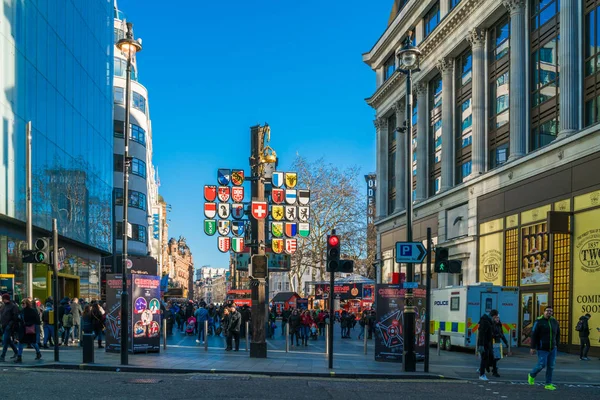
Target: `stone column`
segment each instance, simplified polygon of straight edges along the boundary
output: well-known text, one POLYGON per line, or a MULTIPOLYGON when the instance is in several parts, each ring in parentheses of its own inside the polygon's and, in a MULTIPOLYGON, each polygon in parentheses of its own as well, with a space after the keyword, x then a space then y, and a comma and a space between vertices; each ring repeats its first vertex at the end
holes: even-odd
POLYGON ((388 212, 387 208, 388 204, 388 151, 388 136, 387 127, 388 123, 386 118, 379 118, 374 121, 377 133, 377 184, 376 199, 377 217, 381 218, 387 216, 388 212))
MULTIPOLYGON (((405 209, 405 198, 406 186, 405 179, 406 157, 406 147, 405 143, 406 139, 406 134, 405 130, 400 129, 396 143, 396 156, 395 175, 396 197, 395 208, 394 212, 399 212, 405 209)), ((393 106, 396 116, 396 123, 398 128, 405 128, 405 101, 396 101, 393 106)))
POLYGON ((559 134, 558 139, 565 138, 575 133, 579 128, 580 91, 578 74, 579 72, 579 28, 577 24, 578 0, 561 0, 560 5, 560 29, 559 52, 560 77, 559 82, 560 95, 559 134))
POLYGON ((442 74, 442 135, 441 178, 441 191, 443 192, 452 188, 454 184, 454 172, 455 168, 454 145, 455 142, 453 132, 454 132, 453 115, 454 106, 453 87, 454 71, 452 58, 442 58, 437 63, 437 67, 442 74))
POLYGON ((526 50, 528 46, 525 33, 525 0, 502 0, 505 7, 509 10, 511 18, 510 27, 510 76, 509 93, 510 103, 509 107, 510 119, 510 148, 509 161, 517 159, 526 154, 526 142, 528 122, 526 119, 527 93, 526 81, 528 76, 526 68, 526 50))
POLYGON ((468 39, 472 47, 472 96, 471 100, 472 112, 472 151, 471 155, 472 167, 472 171, 471 176, 475 177, 485 172, 486 168, 485 158, 486 154, 485 131, 485 109, 486 105, 485 94, 486 77, 485 74, 485 54, 486 30, 481 28, 475 28, 468 33, 468 39))
POLYGON ((428 174, 429 165, 428 158, 428 135, 429 129, 428 106, 428 84, 419 82, 413 85, 413 91, 417 96, 418 115, 417 128, 417 172, 416 202, 422 201, 427 199, 428 187, 429 183, 428 174))

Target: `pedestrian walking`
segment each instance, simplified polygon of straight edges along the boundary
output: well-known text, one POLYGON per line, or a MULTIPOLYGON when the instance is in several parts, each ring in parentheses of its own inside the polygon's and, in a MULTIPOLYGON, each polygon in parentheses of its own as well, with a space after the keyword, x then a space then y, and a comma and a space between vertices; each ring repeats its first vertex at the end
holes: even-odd
POLYGON ((43 328, 44 330, 43 348, 48 349, 48 341, 52 347, 54 345, 54 333, 55 329, 54 320, 53 314, 54 312, 52 303, 46 303, 46 307, 42 315, 43 328))
POLYGON ((63 345, 68 347, 69 345, 69 340, 71 337, 71 330, 73 327, 73 317, 70 306, 66 305, 64 309, 64 314, 62 320, 62 324, 64 329, 63 338, 63 345))
MULTIPOLYGON (((284 309, 282 313, 282 336, 286 335, 286 331, 285 327, 287 323, 288 325, 289 318, 291 315, 291 311, 288 307, 288 309, 284 309)), ((291 330, 291 325, 290 327, 290 332, 291 330)))
MULTIPOLYGON (((491 318, 493 322, 492 333, 494 344, 494 346, 499 343, 500 344, 504 344, 508 350, 508 342, 504 334, 502 325, 499 314, 491 318)), ((498 370, 497 364, 500 359, 501 353, 497 354, 493 349, 494 355, 492 362, 492 373, 494 377, 500 377, 498 370)))
POLYGON ((2 295, 2 300, 3 306, 0 310, 0 325, 2 328, 3 333, 2 338, 3 345, 2 352, 0 356, 0 362, 4 362, 6 353, 9 346, 13 350, 14 354, 11 359, 17 358, 18 354, 18 350, 13 341, 13 334, 18 323, 19 310, 17 305, 12 301, 10 295, 6 293, 2 295))
POLYGON ((294 335, 296 338, 296 346, 299 346, 299 340, 301 320, 301 316, 298 310, 294 309, 291 314, 288 320, 289 326, 289 330, 291 346, 294 346, 294 335))
POLYGON ((531 355, 535 355, 537 351, 538 360, 537 364, 528 375, 528 383, 534 386, 536 376, 542 369, 546 368, 546 376, 545 389, 550 390, 556 390, 556 386, 552 382, 553 372, 555 365, 560 332, 558 321, 553 316, 553 307, 547 306, 544 311, 544 314, 535 320, 531 333, 531 347, 530 351, 531 355))
POLYGON ((478 339, 477 343, 479 356, 480 356, 479 379, 484 381, 488 380, 486 373, 487 368, 491 366, 493 362, 493 318, 498 315, 498 310, 491 310, 489 314, 483 314, 479 320, 478 335, 478 339))
POLYGON ((301 322, 300 326, 301 332, 302 342, 304 346, 308 346, 308 342, 310 333, 310 328, 314 322, 308 311, 304 311, 301 316, 301 322))
POLYGON ((71 311, 73 318, 73 326, 71 334, 71 338, 73 342, 79 342, 80 334, 81 315, 83 311, 81 304, 79 304, 78 298, 73 298, 70 305, 71 307, 71 311))
POLYGON ((93 303, 91 310, 92 326, 95 336, 95 340, 97 337, 98 344, 98 348, 103 348, 102 341, 102 336, 104 328, 104 322, 105 320, 103 310, 98 303, 93 303))
POLYGON ((227 346, 226 351, 231 351, 232 349, 235 351, 239 351, 240 334, 240 330, 242 319, 241 314, 237 310, 235 306, 231 306, 230 311, 228 327, 227 342, 227 346), (232 348, 232 342, 235 341, 235 348, 232 348))
POLYGON ((592 316, 588 313, 583 316, 581 316, 576 326, 576 331, 578 331, 580 340, 580 360, 585 361, 591 360, 587 357, 590 346, 590 342, 589 337, 590 335, 589 320, 592 316))
POLYGON ((195 315, 197 326, 198 332, 198 336, 195 343, 200 343, 204 344, 207 339, 205 336, 205 324, 208 320, 208 310, 203 307, 199 307, 195 312, 194 317, 195 315))
POLYGON ((36 350, 36 360, 40 360, 42 357, 38 344, 39 340, 39 328, 41 321, 37 309, 32 306, 31 300, 27 298, 23 300, 21 304, 23 309, 20 315, 18 334, 19 338, 18 355, 14 362, 17 363, 22 363, 22 358, 23 348, 25 344, 30 345, 36 350))

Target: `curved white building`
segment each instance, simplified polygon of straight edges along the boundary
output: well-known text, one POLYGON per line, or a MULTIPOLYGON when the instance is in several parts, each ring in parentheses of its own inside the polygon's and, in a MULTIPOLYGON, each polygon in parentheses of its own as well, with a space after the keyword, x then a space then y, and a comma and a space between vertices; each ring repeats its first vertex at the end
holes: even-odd
MULTIPOLYGON (((158 186, 156 173, 152 161, 152 129, 147 89, 138 81, 138 68, 137 59, 133 59, 131 82, 131 88, 129 154, 132 159, 129 177, 129 211, 128 220, 132 227, 132 231, 128 243, 128 254, 135 256, 151 256, 159 261, 159 239, 158 235, 153 234, 152 225, 154 214, 160 213, 160 208, 158 204, 158 186)), ((123 187, 123 166, 126 74, 127 62, 126 58, 115 45, 114 52, 114 177, 114 188, 115 254, 122 254, 123 187)), ((114 30, 114 43, 124 37, 126 32, 126 17, 124 13, 119 11, 115 1, 114 30)))

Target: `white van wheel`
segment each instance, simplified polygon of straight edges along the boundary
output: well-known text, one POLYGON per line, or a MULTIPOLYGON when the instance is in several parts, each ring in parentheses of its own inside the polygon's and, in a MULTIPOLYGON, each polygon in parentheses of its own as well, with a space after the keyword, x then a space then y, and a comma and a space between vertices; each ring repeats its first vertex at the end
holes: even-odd
POLYGON ((450 351, 452 350, 451 339, 448 335, 446 338, 445 336, 445 347, 444 345, 445 350, 450 351))

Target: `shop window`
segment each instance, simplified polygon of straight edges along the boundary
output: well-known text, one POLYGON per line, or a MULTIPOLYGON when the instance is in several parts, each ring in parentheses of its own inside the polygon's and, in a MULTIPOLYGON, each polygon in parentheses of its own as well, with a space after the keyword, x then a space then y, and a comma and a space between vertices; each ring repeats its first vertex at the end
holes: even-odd
POLYGON ((507 15, 499 20, 489 31, 490 37, 489 44, 490 48, 488 54, 489 99, 490 103, 489 108, 488 132, 489 168, 492 169, 505 163, 508 158, 509 141, 510 137, 509 130, 509 107, 510 39, 510 22, 507 15))
POLYGON ((568 343, 569 328, 570 302, 571 295, 570 284, 570 270, 571 238, 569 234, 553 234, 553 241, 553 298, 554 316, 562 327, 560 333, 560 343, 564 344, 568 343))
POLYGON ((550 269, 549 248, 548 244, 549 240, 549 235, 546 227, 546 223, 542 223, 522 228, 522 232, 521 279, 520 286, 550 284, 550 269))
POLYGON ((519 233, 517 229, 506 230, 505 243, 505 261, 506 265, 505 284, 506 286, 517 287, 519 280, 519 233))

